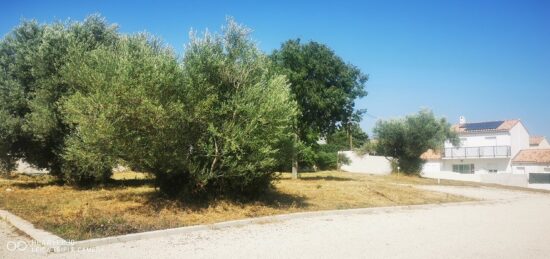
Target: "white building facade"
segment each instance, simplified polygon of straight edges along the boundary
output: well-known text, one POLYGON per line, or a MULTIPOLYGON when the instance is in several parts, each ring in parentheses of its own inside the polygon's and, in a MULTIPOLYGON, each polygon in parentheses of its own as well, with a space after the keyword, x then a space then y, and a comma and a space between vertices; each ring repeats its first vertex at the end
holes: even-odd
POLYGON ((546 168, 547 164, 540 163, 550 150, 550 146, 544 137, 530 137, 528 130, 520 120, 508 120, 473 123, 467 123, 462 116, 459 124, 453 126, 452 130, 458 133, 460 140, 460 146, 455 146, 447 141, 439 152, 429 151, 421 156, 425 160, 422 175, 426 177, 448 179, 500 183, 498 179, 509 179, 514 178, 514 185, 528 187, 530 173, 550 173, 550 167, 546 168), (512 176, 516 174, 523 175, 524 180, 522 184, 518 184, 517 178, 522 176, 512 176), (529 152, 534 149, 539 149, 537 153, 529 152), (526 161, 526 157, 537 162, 526 161), (510 178, 506 174, 512 175, 510 178))
POLYGON ((511 172, 511 162, 513 157, 518 154, 520 150, 529 148, 529 133, 522 123, 518 120, 501 121, 476 123, 465 123, 453 126, 453 130, 458 132, 460 139, 460 146, 454 146, 450 143, 446 142, 441 153, 441 170, 466 174, 470 173, 474 174, 495 173, 507 173, 511 172))

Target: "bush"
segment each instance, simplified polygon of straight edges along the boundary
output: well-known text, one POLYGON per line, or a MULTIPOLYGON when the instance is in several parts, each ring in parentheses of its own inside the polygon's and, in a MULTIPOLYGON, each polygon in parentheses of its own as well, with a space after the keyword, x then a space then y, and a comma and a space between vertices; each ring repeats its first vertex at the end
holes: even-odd
POLYGON ((373 131, 377 139, 376 149, 379 154, 392 157, 396 160, 402 171, 407 174, 419 174, 423 165, 423 160, 419 157, 429 149, 437 150, 442 146, 445 140, 448 140, 455 144, 459 144, 459 139, 456 133, 452 131, 449 123, 443 118, 436 118, 432 112, 428 110, 422 110, 418 113, 402 119, 383 121, 378 121, 373 131))
MULTIPOLYGON (((102 48, 89 52, 83 58, 72 60, 65 73, 66 77, 73 79, 71 83, 80 87, 78 92, 66 99, 63 105, 64 118, 76 127, 64 155, 66 159, 73 158, 80 165, 88 165, 87 159, 93 157, 106 164, 120 159, 133 168, 140 168, 156 175, 157 184, 162 192, 172 196, 191 195, 213 195, 225 193, 251 195, 267 189, 283 153, 292 142, 291 126, 296 116, 296 103, 291 100, 288 84, 285 77, 273 73, 270 61, 248 38, 249 30, 229 20, 223 35, 206 34, 201 38, 192 35, 191 43, 187 47, 182 63, 178 62, 174 54, 159 42, 144 35, 123 38, 112 48, 102 48)), ((101 175, 102 169, 89 166, 94 170, 99 170, 93 175, 101 175)))
MULTIPOLYGON (((277 168, 292 152, 293 142, 291 126, 296 124, 297 104, 291 97, 289 85, 285 76, 277 74, 271 60, 259 50, 249 37, 250 30, 237 24, 230 19, 222 34, 205 34, 201 37, 192 36, 182 59, 178 58, 171 49, 149 35, 121 35, 114 26, 108 25, 101 17, 91 16, 82 23, 59 23, 40 25, 35 22, 25 22, 0 42, 0 121, 0 168, 10 170, 18 159, 23 159, 40 168, 46 168, 54 175, 71 183, 85 185, 106 181, 112 175, 112 168, 120 162, 155 174, 161 191, 173 196, 184 194, 196 195, 230 193, 250 195, 267 189, 277 168)), ((304 148, 301 155, 311 157, 311 152, 304 148)))
MULTIPOLYGON (((69 60, 78 58, 92 50, 110 46, 120 38, 116 26, 107 24, 104 19, 96 15, 92 15, 83 22, 40 24, 34 21, 25 21, 0 41, 0 100, 0 166, 9 171, 14 169, 15 161, 21 159, 41 169, 46 169, 61 179, 70 178, 74 169, 79 180, 95 178, 95 173, 88 174, 86 168, 77 168, 81 165, 64 159, 65 142, 72 133, 73 127, 63 119, 60 104, 69 96, 75 92, 75 85, 69 83, 62 73, 69 60)), ((103 175, 93 181, 103 179, 103 175)))

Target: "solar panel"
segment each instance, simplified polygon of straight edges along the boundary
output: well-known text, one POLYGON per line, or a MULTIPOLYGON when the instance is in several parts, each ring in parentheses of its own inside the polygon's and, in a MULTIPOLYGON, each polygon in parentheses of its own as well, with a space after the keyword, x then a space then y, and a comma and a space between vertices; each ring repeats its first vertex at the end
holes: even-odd
POLYGON ((459 126, 462 128, 465 128, 466 131, 488 130, 493 130, 498 128, 504 121, 494 121, 490 122, 471 123, 467 123, 463 125, 459 126))

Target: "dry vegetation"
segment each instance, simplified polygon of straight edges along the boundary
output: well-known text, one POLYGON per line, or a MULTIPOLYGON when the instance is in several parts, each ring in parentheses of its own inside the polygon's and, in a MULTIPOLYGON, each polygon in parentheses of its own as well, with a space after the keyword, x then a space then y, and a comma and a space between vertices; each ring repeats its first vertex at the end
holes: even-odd
POLYGON ((34 223, 37 227, 45 229, 68 239, 78 240, 153 230, 217 222, 235 219, 304 211, 308 211, 402 205, 464 201, 469 198, 415 189, 412 185, 433 183, 432 180, 403 176, 374 176, 332 172, 311 173, 303 174, 301 180, 291 180, 288 174, 282 174, 270 192, 252 201, 238 201, 230 199, 221 199, 198 203, 170 200, 159 196, 152 186, 150 177, 144 174, 126 172, 115 174, 115 183, 100 188, 84 189, 56 185, 46 176, 36 177, 20 176, 10 179, 0 179, 0 208, 8 210, 34 223))

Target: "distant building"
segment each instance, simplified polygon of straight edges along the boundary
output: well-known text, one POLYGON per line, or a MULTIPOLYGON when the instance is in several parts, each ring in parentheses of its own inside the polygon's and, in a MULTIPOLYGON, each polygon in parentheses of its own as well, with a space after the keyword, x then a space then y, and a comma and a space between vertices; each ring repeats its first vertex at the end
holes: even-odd
MULTIPOLYGON (((460 146, 454 146, 449 141, 445 142, 441 150, 437 152, 432 150, 424 153, 422 157, 426 162, 423 168, 423 174, 432 177, 449 178, 442 176, 464 175, 466 179, 487 179, 482 175, 500 174, 520 174, 527 175, 531 173, 550 173, 550 149, 548 141, 543 136, 530 136, 528 131, 519 119, 468 123, 462 115, 458 124, 452 126, 452 130, 458 133, 460 140, 460 146), (481 175, 477 178, 465 175, 481 175)), ((462 179, 458 176, 452 179, 462 179)), ((550 174, 547 179, 550 183, 550 174)))
POLYGON ((549 149, 550 147, 550 143, 548 142, 544 136, 531 136, 529 141, 530 147, 531 148, 536 148, 549 149))

